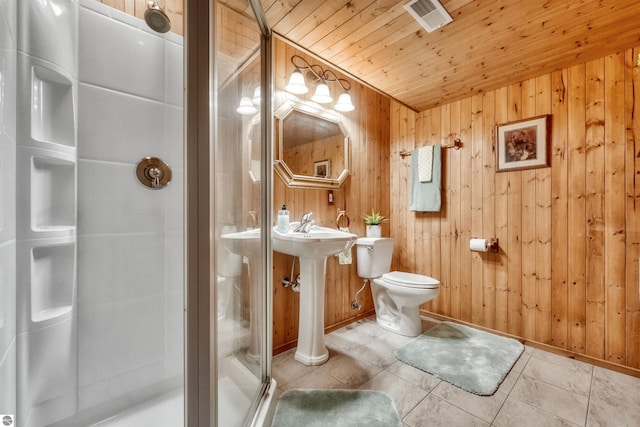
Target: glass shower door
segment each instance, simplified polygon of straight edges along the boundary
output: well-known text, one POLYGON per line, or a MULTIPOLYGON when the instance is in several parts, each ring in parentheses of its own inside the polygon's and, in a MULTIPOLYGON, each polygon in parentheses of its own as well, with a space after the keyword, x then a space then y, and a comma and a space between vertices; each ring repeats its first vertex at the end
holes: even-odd
POLYGON ((268 247, 265 241, 269 236, 269 205, 264 202, 268 200, 270 176, 265 179, 265 143, 263 129, 265 122, 261 113, 264 106, 265 80, 262 69, 263 56, 261 31, 255 19, 227 4, 218 3, 216 10, 216 37, 214 61, 217 76, 213 166, 215 247, 215 285, 217 327, 215 338, 217 353, 217 425, 230 427, 244 425, 250 422, 268 380, 269 347, 267 341, 269 330, 267 319, 269 274, 265 274, 268 247))

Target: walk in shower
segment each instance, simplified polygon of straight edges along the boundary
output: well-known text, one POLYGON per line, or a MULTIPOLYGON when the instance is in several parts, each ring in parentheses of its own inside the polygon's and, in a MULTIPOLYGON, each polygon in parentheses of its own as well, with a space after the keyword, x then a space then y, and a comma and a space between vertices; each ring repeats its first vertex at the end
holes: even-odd
MULTIPOLYGON (((251 421, 269 381, 268 276, 261 271, 268 267, 267 246, 258 232, 257 251, 235 253, 221 243, 220 234, 262 227, 270 219, 267 206, 270 179, 261 166, 268 159, 260 105, 254 96, 255 114, 239 115, 236 109, 247 90, 266 96, 260 32, 256 20, 222 5, 211 5, 212 88, 214 110, 209 143, 212 155, 203 173, 210 175, 211 208, 209 225, 200 232, 210 238, 209 279, 204 283, 189 283, 185 221, 191 205, 185 196, 189 149, 184 140, 184 47, 181 22, 164 34, 147 27, 140 10, 117 10, 97 0, 0 0, 0 411, 5 425, 26 427, 154 425, 161 426, 197 425, 185 410, 185 400, 199 398, 194 392, 184 393, 190 333, 185 320, 194 308, 185 302, 189 289, 209 287, 208 311, 198 313, 209 316, 211 373, 207 380, 213 402, 212 425, 239 426, 251 421), (221 25, 223 16, 238 18, 244 27, 221 25)), ((181 19, 182 0, 166 0, 159 5, 172 7, 168 17, 181 19)))

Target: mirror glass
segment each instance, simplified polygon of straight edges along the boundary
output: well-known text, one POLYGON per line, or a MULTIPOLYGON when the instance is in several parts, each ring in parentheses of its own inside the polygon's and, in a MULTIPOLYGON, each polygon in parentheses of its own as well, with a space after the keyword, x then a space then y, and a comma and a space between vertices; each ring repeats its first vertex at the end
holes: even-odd
POLYGON ((349 137, 338 115, 312 106, 291 101, 287 101, 276 111, 276 170, 287 185, 293 187, 339 188, 349 174, 348 165, 349 137))

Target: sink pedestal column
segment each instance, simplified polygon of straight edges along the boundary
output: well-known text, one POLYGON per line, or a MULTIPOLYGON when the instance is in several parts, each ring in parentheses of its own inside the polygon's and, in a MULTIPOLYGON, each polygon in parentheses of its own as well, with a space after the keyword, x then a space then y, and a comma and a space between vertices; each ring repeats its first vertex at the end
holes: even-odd
POLYGON ((329 355, 324 342, 324 309, 325 277, 326 257, 314 258, 300 257, 300 301, 299 326, 297 348, 294 359, 306 365, 320 365, 328 360, 329 355))

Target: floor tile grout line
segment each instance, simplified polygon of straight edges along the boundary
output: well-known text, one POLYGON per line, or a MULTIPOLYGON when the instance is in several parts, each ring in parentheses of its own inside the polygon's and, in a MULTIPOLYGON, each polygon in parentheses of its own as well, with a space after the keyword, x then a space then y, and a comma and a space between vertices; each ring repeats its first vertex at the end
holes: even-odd
MULTIPOLYGON (((496 413, 492 420, 490 423, 489 423, 492 427, 495 422, 498 416, 504 407, 512 392, 516 385, 516 384, 521 377, 524 370, 524 368, 523 367, 523 371, 519 372, 517 377, 508 393, 505 394, 507 395, 505 399, 502 403, 499 409, 496 413)), ((526 367, 527 362, 528 364, 529 359, 525 364, 526 367)))
POLYGON ((583 426, 587 426, 589 418, 589 411, 591 404, 591 397, 593 388, 593 384, 595 371, 595 366, 592 365, 590 382, 588 398, 586 411, 583 426))

